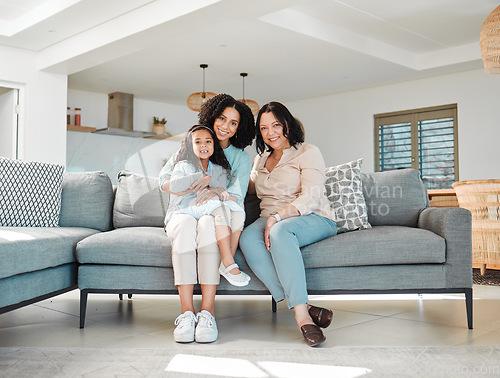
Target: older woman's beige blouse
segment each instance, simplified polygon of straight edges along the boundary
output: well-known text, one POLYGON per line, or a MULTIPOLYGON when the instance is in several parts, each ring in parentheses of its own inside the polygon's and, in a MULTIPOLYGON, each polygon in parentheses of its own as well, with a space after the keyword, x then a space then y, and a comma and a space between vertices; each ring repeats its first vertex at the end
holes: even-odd
POLYGON ((326 196, 325 183, 325 164, 321 152, 316 146, 306 143, 302 143, 283 151, 283 155, 274 169, 270 173, 264 165, 270 153, 266 151, 261 155, 256 155, 250 179, 255 185, 256 195, 261 199, 261 217, 268 217, 271 213, 276 212, 291 204, 303 215, 314 213, 333 220, 333 211, 326 196))

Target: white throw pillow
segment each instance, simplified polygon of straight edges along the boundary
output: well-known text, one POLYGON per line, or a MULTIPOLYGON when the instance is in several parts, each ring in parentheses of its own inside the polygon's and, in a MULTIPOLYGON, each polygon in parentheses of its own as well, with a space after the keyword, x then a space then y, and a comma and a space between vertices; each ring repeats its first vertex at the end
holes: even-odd
POLYGON ((6 158, 0 158, 0 226, 17 227, 58 227, 61 205, 61 195, 64 166, 50 163, 20 161, 6 158))
POLYGON ((340 165, 326 168, 326 181, 325 185, 328 198, 335 215, 335 221, 337 224, 337 232, 340 233, 353 230, 371 228, 371 226, 368 221, 367 209, 362 188, 361 170, 362 158, 340 165))

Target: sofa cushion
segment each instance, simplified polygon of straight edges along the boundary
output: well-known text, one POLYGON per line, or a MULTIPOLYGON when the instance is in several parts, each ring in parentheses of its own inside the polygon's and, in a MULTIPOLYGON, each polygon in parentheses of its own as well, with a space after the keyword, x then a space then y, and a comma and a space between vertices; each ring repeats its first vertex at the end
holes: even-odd
POLYGON ((168 193, 162 192, 159 188, 159 179, 156 177, 150 177, 134 173, 124 170, 119 173, 118 177, 118 181, 113 211, 113 223, 115 228, 140 226, 159 227, 163 227, 165 215, 168 208, 169 197, 168 193))
POLYGON ((325 168, 326 180, 325 185, 327 197, 329 200, 335 216, 334 219, 337 225, 337 233, 341 233, 358 229, 365 229, 371 227, 368 221, 367 210, 365 200, 363 196, 361 175, 361 167, 362 159, 358 159, 341 165, 325 168))
POLYGON ((62 198, 61 213, 59 224, 62 227, 78 227, 91 228, 103 231, 111 230, 112 226, 113 188, 109 178, 105 172, 72 172, 64 174, 62 186, 62 198))
POLYGON ((64 169, 62 165, 39 162, 21 161, 0 157, 0 226, 27 227, 58 227, 61 204, 61 186, 64 169))
POLYGON ((79 242, 76 249, 77 260, 81 264, 105 264, 128 265, 147 266, 172 267, 170 248, 170 241, 163 228, 153 227, 131 227, 127 228, 121 228, 106 232, 93 235, 79 242))
POLYGON ((382 265, 420 264, 445 263, 446 246, 445 239, 430 231, 416 228, 400 226, 374 226, 373 228, 340 234, 302 248, 304 263, 306 268, 357 266, 382 265))
POLYGON ((418 216, 422 209, 428 206, 428 200, 427 191, 421 179, 418 171, 413 169, 401 169, 389 171, 362 174, 363 184, 363 191, 368 211, 368 220, 372 226, 391 225, 396 225, 413 227, 417 227, 418 216))
POLYGON ((99 231, 85 228, 56 227, 58 228, 26 227, 0 227, 0 279, 22 273, 35 271, 64 264, 76 262, 75 249, 77 242, 84 238, 99 231))

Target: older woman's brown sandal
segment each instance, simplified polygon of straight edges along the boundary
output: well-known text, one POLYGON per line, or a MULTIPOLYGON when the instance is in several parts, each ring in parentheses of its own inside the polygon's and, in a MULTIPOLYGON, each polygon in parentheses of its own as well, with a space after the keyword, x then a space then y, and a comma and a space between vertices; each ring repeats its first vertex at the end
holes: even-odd
POLYGON ((306 324, 300 327, 303 336, 306 342, 309 346, 314 347, 324 342, 326 339, 322 331, 317 325, 311 324, 306 324))
POLYGON ((310 307, 308 311, 314 323, 318 326, 324 328, 326 328, 331 324, 333 316, 333 312, 331 310, 324 308, 309 305, 310 307))

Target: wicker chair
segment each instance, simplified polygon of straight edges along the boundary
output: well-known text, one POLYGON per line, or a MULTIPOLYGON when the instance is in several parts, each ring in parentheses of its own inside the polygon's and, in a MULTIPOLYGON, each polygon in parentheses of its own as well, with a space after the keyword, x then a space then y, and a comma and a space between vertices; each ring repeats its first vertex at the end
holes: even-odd
POLYGON ((460 207, 470 210, 472 214, 472 235, 473 263, 481 264, 481 275, 485 274, 487 264, 500 264, 500 179, 492 179, 488 180, 475 180, 456 182, 451 185, 455 190, 460 207))

